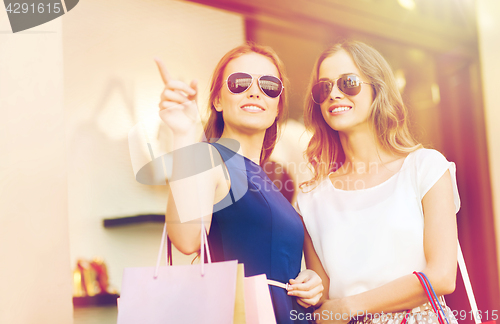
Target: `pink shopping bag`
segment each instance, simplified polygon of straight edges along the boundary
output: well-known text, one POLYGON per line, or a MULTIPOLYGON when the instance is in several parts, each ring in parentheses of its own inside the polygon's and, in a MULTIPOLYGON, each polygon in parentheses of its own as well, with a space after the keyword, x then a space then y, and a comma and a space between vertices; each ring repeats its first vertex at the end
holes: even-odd
POLYGON ((276 324, 276 321, 266 275, 264 274, 244 278, 245 306, 246 324, 276 324))
MULTIPOLYGON (((165 224, 159 256, 156 267, 126 268, 123 276, 121 297, 119 303, 118 324, 173 324, 214 323, 229 324, 233 323, 237 273, 237 261, 216 262, 212 263, 209 254, 207 255, 208 263, 204 265, 204 248, 201 249, 201 264, 158 267, 166 235, 166 224, 165 224)), ((202 226, 202 247, 206 239, 206 232, 202 226)))

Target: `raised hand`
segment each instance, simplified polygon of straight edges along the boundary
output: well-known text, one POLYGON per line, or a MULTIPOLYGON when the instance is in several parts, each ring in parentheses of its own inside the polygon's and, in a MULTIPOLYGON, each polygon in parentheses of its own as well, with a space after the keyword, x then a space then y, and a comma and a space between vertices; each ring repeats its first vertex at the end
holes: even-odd
POLYGON ((159 104, 160 111, 159 113, 160 117, 169 127, 173 131, 174 135, 181 135, 191 134, 196 131, 196 125, 200 118, 196 102, 197 96, 197 81, 193 80, 189 86, 185 83, 181 81, 172 79, 161 59, 154 58, 165 86, 161 94, 161 100, 159 104))

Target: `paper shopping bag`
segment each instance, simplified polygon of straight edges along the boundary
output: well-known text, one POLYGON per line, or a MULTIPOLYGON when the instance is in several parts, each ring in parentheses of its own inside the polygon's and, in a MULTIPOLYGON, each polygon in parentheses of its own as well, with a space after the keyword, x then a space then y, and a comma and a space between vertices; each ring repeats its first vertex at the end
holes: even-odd
POLYGON ((267 278, 265 274, 254 276, 246 277, 244 281, 245 293, 245 306, 246 324, 276 324, 276 321, 271 299, 270 293, 267 282, 267 278))
MULTIPOLYGON (((122 290, 119 303, 118 324, 194 324, 210 323, 232 324, 234 315, 237 272, 237 261, 216 262, 212 263, 208 252, 207 255, 208 263, 204 264, 204 249, 201 249, 201 264, 158 267, 166 235, 166 225, 165 225, 158 259, 156 267, 126 268, 123 275, 122 290)), ((202 241, 202 247, 206 241, 206 234, 202 223, 202 241)))
POLYGON ((120 309, 118 315, 118 324, 160 324, 170 323, 174 324, 213 323, 233 323, 233 316, 235 304, 237 261, 229 261, 206 264, 204 276, 200 276, 200 265, 184 265, 159 267, 158 278, 154 279, 155 267, 141 268, 125 268, 122 284, 122 291, 120 299, 120 309))
POLYGON ((237 269, 236 292, 234 312, 234 324, 246 324, 245 309, 244 281, 244 265, 239 263, 237 269))

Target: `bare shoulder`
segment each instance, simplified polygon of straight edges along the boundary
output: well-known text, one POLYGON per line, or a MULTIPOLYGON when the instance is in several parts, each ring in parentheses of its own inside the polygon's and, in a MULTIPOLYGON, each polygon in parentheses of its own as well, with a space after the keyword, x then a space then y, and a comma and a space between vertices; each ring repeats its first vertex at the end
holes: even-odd
POLYGON ((210 147, 210 153, 212 161, 212 169, 210 170, 211 174, 212 182, 215 187, 214 204, 222 200, 229 192, 231 184, 231 180, 229 174, 229 172, 220 153, 213 145, 209 145, 210 147))

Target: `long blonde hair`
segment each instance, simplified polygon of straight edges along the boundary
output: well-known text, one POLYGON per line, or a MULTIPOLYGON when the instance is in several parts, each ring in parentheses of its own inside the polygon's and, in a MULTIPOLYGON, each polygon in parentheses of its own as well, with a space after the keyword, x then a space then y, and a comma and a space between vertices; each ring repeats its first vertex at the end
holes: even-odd
MULTIPOLYGON (((363 75, 367 78, 367 82, 371 83, 373 91, 373 101, 371 107, 370 119, 380 144, 385 150, 399 154, 406 154, 423 147, 414 138, 410 132, 407 119, 408 113, 397 87, 393 73, 389 65, 379 52, 367 44, 357 41, 346 41, 334 45, 323 51, 315 63, 307 93, 311 93, 312 86, 318 82, 319 69, 323 61, 327 58, 342 50, 349 54, 363 75)), ((338 131, 331 128, 324 119, 321 112, 320 106, 313 101, 310 95, 306 100, 306 106, 304 112, 304 120, 306 128, 313 134, 305 153, 307 160, 313 171, 313 178, 301 184, 300 188, 316 184, 338 168, 345 161, 345 155, 340 140, 338 131)))
POLYGON ((224 56, 219 62, 214 71, 211 82, 208 108, 210 112, 208 120, 204 128, 205 134, 209 142, 211 138, 220 138, 224 129, 224 122, 222 113, 215 109, 214 103, 219 95, 224 83, 223 77, 224 71, 229 62, 245 54, 252 53, 256 53, 264 56, 270 59, 276 67, 280 78, 284 86, 284 88, 280 96, 278 106, 278 114, 273 124, 266 130, 261 153, 260 160, 261 165, 267 161, 275 147, 279 135, 280 123, 286 119, 287 115, 287 96, 288 80, 285 73, 284 65, 275 52, 269 47, 259 45, 249 42, 233 49, 228 52, 224 56))

